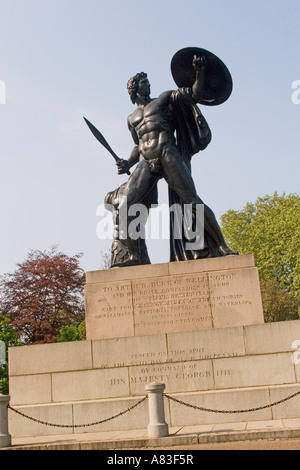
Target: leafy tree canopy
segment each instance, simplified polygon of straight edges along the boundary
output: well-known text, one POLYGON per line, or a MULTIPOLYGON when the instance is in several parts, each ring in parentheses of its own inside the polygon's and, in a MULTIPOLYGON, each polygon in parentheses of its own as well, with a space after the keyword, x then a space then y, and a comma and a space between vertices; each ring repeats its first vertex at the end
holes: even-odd
POLYGON ((10 346, 14 346, 16 343, 16 338, 17 334, 15 330, 10 326, 11 321, 10 317, 6 316, 4 316, 0 311, 0 341, 3 341, 5 344, 7 349, 10 346))
POLYGON ((267 280, 261 280, 260 283, 262 300, 264 315, 265 322, 274 322, 292 320, 298 320, 299 316, 298 311, 299 303, 296 298, 293 298, 287 290, 283 290, 276 279, 269 279, 267 280))
POLYGON ((262 280, 276 279, 283 290, 288 290, 292 297, 300 299, 300 196, 296 194, 280 195, 276 192, 271 196, 259 197, 255 203, 249 203, 241 210, 228 210, 221 218, 222 229, 229 246, 234 250, 238 250, 240 254, 253 253, 262 280))
POLYGON ((0 281, 0 311, 11 318, 11 326, 18 332, 18 336, 24 344, 55 342, 61 328, 72 323, 77 324, 84 319, 84 303, 83 288, 85 281, 85 274, 79 265, 81 254, 70 257, 58 251, 56 245, 48 251, 42 251, 34 250, 30 251, 25 261, 17 265, 15 272, 3 275, 0 281))
MULTIPOLYGON (((10 319, 8 316, 4 316, 0 311, 0 341, 3 341, 5 343, 6 351, 6 362, 7 360, 7 356, 8 346, 16 346, 16 337, 17 335, 14 329, 10 327, 10 319)), ((7 362, 0 365, 0 394, 8 395, 9 391, 8 382, 8 367, 7 362)))
POLYGON ((57 342, 63 342, 78 341, 85 340, 86 338, 86 332, 85 323, 83 320, 78 326, 74 325, 70 325, 62 327, 59 334, 57 338, 57 342))

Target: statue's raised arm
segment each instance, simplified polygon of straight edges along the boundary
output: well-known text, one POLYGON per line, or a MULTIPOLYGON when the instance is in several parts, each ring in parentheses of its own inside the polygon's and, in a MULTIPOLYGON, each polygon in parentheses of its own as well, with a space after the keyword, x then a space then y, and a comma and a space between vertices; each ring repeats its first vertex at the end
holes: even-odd
POLYGON ((200 104, 204 105, 213 106, 221 104, 227 100, 231 94, 233 86, 231 74, 225 64, 214 54, 202 48, 189 47, 180 50, 175 54, 171 62, 171 70, 174 81, 179 88, 183 88, 187 87, 191 88, 195 101, 200 104))
POLYGON ((196 73, 196 77, 194 82, 192 86, 192 94, 193 98, 196 103, 200 103, 203 98, 204 94, 205 82, 205 66, 206 60, 205 56, 200 56, 194 55, 194 59, 193 60, 192 65, 196 73))

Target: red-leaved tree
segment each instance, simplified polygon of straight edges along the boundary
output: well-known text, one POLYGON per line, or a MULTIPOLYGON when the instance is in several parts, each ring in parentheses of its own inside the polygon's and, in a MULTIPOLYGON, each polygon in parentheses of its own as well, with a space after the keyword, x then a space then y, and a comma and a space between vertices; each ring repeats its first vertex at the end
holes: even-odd
POLYGON ((11 318, 11 325, 18 333, 20 340, 26 344, 46 343, 55 342, 61 328, 67 325, 80 323, 84 318, 84 297, 83 290, 85 282, 85 272, 79 267, 80 254, 70 257, 58 251, 56 245, 48 251, 43 251, 34 250, 30 251, 25 261, 17 265, 15 272, 3 275, 0 281, 0 311, 11 318))

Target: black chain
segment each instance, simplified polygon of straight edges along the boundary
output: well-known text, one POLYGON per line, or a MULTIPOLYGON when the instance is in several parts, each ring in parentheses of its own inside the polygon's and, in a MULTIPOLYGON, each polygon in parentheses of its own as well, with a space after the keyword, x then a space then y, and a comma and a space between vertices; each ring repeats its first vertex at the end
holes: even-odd
POLYGON ((259 407, 242 410, 231 410, 233 411, 225 410, 218 410, 200 407, 182 401, 168 395, 164 394, 165 397, 173 401, 191 408, 203 411, 214 413, 236 414, 241 413, 245 413, 257 411, 272 407, 272 406, 276 406, 289 400, 299 395, 300 395, 300 391, 299 391, 288 397, 268 405, 261 406, 259 407))
POLYGON ((139 401, 134 405, 130 407, 126 410, 119 413, 109 418, 103 419, 103 420, 87 424, 77 425, 68 425, 49 423, 32 417, 25 414, 14 408, 12 408, 9 404, 8 407, 9 409, 23 417, 35 422, 45 425, 54 427, 69 428, 75 428, 88 427, 98 425, 109 421, 117 418, 127 413, 135 408, 143 402, 149 397, 145 396, 139 401))
MULTIPOLYGON (((257 411, 269 408, 273 406, 276 406, 289 400, 299 395, 300 395, 300 390, 290 396, 280 400, 267 405, 262 406, 243 410, 220 410, 212 409, 201 407, 184 402, 173 397, 169 395, 165 394, 164 395, 167 399, 171 400, 177 403, 188 407, 194 409, 207 412, 215 413, 232 414, 245 413, 257 411)), ((69 428, 82 428, 98 425, 110 421, 119 417, 127 413, 135 408, 146 400, 149 396, 145 396, 139 401, 134 405, 123 411, 109 418, 104 419, 99 421, 87 424, 77 425, 68 425, 49 423, 27 415, 12 407, 8 404, 8 408, 12 411, 23 417, 35 422, 45 425, 54 427, 69 428)))

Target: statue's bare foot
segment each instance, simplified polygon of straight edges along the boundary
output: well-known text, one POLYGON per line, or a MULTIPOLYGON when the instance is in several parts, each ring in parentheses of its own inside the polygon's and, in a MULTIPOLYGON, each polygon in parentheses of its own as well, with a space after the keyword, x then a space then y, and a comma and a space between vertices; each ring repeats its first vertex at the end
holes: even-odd
POLYGON ((226 246, 221 246, 219 247, 219 251, 222 257, 223 256, 234 255, 238 255, 240 254, 236 251, 231 250, 228 246, 224 245, 226 246))

